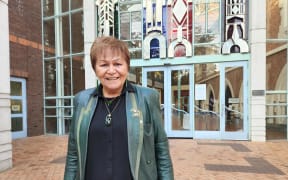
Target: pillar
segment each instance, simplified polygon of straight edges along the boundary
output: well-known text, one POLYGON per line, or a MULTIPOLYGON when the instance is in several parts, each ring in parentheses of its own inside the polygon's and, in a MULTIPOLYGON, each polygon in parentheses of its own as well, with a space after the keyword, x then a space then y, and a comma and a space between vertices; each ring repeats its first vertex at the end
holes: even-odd
POLYGON ((9 43, 9 34, 8 11, 8 0, 0 0, 0 20, 1 24, 0 33, 0 41, 2 45, 0 49, 0 58, 1 62, 0 69, 1 74, 0 79, 0 118, 0 172, 12 167, 12 147, 11 124, 10 101, 10 78, 9 43))
POLYGON ((251 101, 250 108, 250 139, 253 141, 266 141, 266 119, 265 121, 266 113, 266 102, 265 98, 266 82, 266 1, 258 0, 249 1, 249 35, 251 51, 250 72, 250 103, 251 101))

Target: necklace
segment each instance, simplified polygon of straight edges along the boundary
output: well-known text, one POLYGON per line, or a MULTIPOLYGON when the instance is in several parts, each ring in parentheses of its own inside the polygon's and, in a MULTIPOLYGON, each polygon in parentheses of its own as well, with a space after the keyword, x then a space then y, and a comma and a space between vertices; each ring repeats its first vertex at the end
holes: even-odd
MULTIPOLYGON (((108 107, 107 103, 109 103, 109 102, 107 102, 104 98, 104 103, 106 108, 108 112, 108 113, 105 118, 105 124, 106 126, 110 126, 111 124, 112 118, 112 114, 119 104, 121 99, 120 95, 119 98, 117 102, 111 112, 110 111, 109 107, 108 107)), ((113 102, 110 102, 110 104, 111 103, 113 102)), ((116 97, 115 99, 117 99, 116 97)), ((114 102, 114 99, 113 100, 114 102)))
POLYGON ((114 101, 114 100, 118 98, 119 97, 115 97, 113 98, 104 98, 104 100, 107 104, 109 106, 110 108, 110 106, 114 101))

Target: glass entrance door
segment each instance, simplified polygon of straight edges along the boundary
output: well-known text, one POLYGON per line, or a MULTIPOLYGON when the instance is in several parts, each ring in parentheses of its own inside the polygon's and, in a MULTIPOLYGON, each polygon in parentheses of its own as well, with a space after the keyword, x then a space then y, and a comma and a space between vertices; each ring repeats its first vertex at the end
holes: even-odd
POLYGON ((25 79, 17 78, 11 78, 10 86, 11 90, 11 125, 12 137, 13 139, 18 138, 22 138, 27 136, 27 117, 26 98, 26 81, 25 79))
POLYGON ((223 139, 244 140, 248 139, 247 107, 247 62, 233 62, 229 63, 219 63, 197 64, 195 66, 195 80, 194 87, 195 91, 194 96, 194 118, 195 138, 210 138, 223 139))
POLYGON ((225 63, 221 64, 220 76, 222 77, 220 81, 221 93, 221 111, 222 115, 221 126, 221 139, 245 140, 249 139, 248 138, 248 123, 247 116, 248 118, 247 111, 248 107, 247 102, 247 69, 246 64, 248 63, 242 62, 236 63, 225 63))
POLYGON ((191 77, 192 71, 192 66, 175 66, 171 67, 163 67, 143 68, 143 74, 142 78, 143 86, 151 87, 157 89, 160 94, 160 100, 163 120, 163 125, 169 137, 192 137, 192 129, 193 129, 191 121, 192 120, 191 111, 191 95, 192 93, 190 87, 193 81, 191 77))

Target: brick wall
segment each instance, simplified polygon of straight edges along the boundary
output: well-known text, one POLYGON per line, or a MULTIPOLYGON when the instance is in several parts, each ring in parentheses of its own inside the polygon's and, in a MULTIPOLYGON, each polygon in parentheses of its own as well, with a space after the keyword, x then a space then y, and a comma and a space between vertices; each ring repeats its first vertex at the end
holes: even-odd
POLYGON ((10 68, 11 76, 16 77, 25 78, 27 86, 26 85, 27 97, 27 130, 28 136, 40 135, 44 133, 43 112, 43 84, 42 61, 42 53, 41 38, 42 34, 41 25, 41 1, 29 0, 9 0, 9 27, 10 49, 10 68))

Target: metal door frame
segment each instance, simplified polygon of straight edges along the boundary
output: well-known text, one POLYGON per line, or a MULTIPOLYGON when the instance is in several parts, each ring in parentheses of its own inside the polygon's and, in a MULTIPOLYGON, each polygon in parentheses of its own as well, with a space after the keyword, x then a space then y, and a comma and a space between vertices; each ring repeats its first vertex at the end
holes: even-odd
MULTIPOLYGON (((194 130, 194 138, 199 139, 209 139, 242 140, 248 140, 249 136, 248 121, 248 95, 247 91, 248 87, 248 75, 247 61, 241 61, 237 62, 229 62, 217 63, 219 64, 220 76, 220 82, 219 87, 220 95, 219 102, 220 100, 219 109, 220 123, 220 127, 219 131, 200 131, 194 130), (225 78, 226 80, 225 73, 225 67, 243 67, 243 80, 242 84, 243 84, 242 88, 243 92, 243 131, 239 132, 237 131, 229 132, 225 131, 225 78)), ((193 83, 193 90, 195 87, 195 83, 193 83)), ((193 99, 193 103, 194 105, 194 101, 193 99)), ((193 95, 194 97, 194 92, 193 95)), ((194 121, 194 116, 193 119, 194 121)))
MULTIPOLYGON (((10 80, 10 82, 20 82, 22 86, 21 92, 22 90, 22 96, 11 96, 10 98, 14 100, 21 100, 22 104, 22 113, 20 114, 12 114, 11 112, 11 125, 12 123, 12 118, 17 117, 22 117, 23 129, 22 131, 12 132, 12 138, 14 139, 18 138, 22 138, 27 137, 27 104, 26 83, 26 79, 20 78, 11 77, 10 80)), ((12 125, 11 126, 12 128, 12 125)))
POLYGON ((248 95, 247 91, 248 87, 248 80, 247 73, 248 75, 247 61, 242 61, 244 62, 232 62, 220 63, 220 75, 221 79, 220 80, 220 111, 221 117, 220 121, 221 139, 234 140, 248 140, 249 136, 248 125, 248 95), (225 72, 225 67, 243 67, 243 80, 242 84, 243 98, 243 131, 225 131, 225 121, 226 117, 225 110, 225 79, 226 81, 225 72))
POLYGON ((165 117, 164 124, 164 128, 166 132, 168 137, 179 137, 192 138, 193 134, 194 124, 192 120, 193 118, 193 111, 194 107, 192 102, 194 101, 192 95, 194 91, 193 90, 192 85, 194 81, 194 76, 192 76, 194 71, 194 66, 192 65, 179 65, 175 66, 171 66, 153 67, 143 67, 142 70, 142 80, 143 86, 147 87, 147 73, 149 72, 162 71, 164 72, 164 119, 165 117), (172 122, 171 115, 172 111, 171 109, 172 105, 171 96, 171 83, 172 85, 171 78, 171 72, 174 70, 182 70, 184 69, 189 70, 189 123, 189 130, 173 130, 172 127, 172 122))

